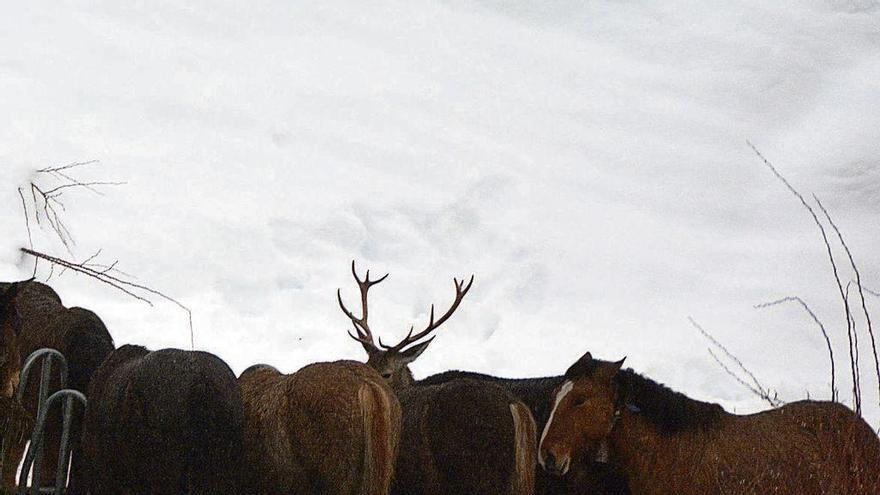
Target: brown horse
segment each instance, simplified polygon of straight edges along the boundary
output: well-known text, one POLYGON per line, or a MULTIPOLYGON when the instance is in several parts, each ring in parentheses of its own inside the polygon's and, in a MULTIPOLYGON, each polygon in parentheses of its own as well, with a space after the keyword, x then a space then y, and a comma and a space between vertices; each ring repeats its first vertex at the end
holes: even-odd
POLYGON ((387 495, 391 484, 399 440, 401 416, 399 402, 391 390, 373 369, 353 360, 311 364, 288 376, 267 365, 253 365, 238 378, 243 394, 246 423, 245 434, 245 484, 256 495, 294 494, 355 495, 387 495))
POLYGON ((627 476, 633 494, 696 494, 719 493, 742 494, 822 494, 873 495, 880 493, 880 441, 867 423, 843 405, 829 402, 802 401, 752 415, 736 415, 725 412, 719 405, 696 401, 628 370, 620 370, 624 361, 608 362, 594 359, 588 352, 568 370, 553 399, 551 416, 542 434, 539 457, 541 465, 550 472, 564 475, 572 463, 584 459, 600 459, 616 466, 627 476))
MULTIPOLYGON (((0 322, 5 342, 14 342, 16 349, 4 350, 10 356, 18 355, 18 370, 31 353, 41 348, 54 348, 64 355, 68 364, 68 387, 87 394, 91 375, 114 348, 113 341, 101 319, 94 313, 82 308, 66 308, 57 293, 50 286, 31 280, 17 282, 0 284, 0 290, 5 294, 0 299, 0 322)), ((45 431, 45 460, 41 479, 46 483, 52 483, 57 465, 57 454, 61 439, 61 414, 51 413, 45 431)), ((82 468, 79 459, 79 418, 75 418, 71 439, 73 456, 70 480, 69 493, 80 493, 78 486, 82 468)), ((24 397, 24 405, 32 417, 36 416, 38 380, 32 380, 24 397)), ((19 459, 23 453, 23 444, 7 452, 4 480, 9 481, 14 477, 14 468, 8 459, 19 459)), ((18 384, 17 372, 12 380, 4 382, 5 389, 18 384)), ((58 377, 54 374, 51 391, 59 388, 58 377)), ((14 358, 6 358, 6 364, 13 369, 14 358)))
POLYGON ((385 279, 370 280, 368 271, 362 281, 357 274, 353 261, 352 273, 360 288, 362 316, 358 318, 346 308, 338 292, 340 308, 351 319, 356 333, 349 335, 362 344, 368 355, 367 365, 376 369, 398 394, 403 410, 403 429, 395 482, 392 492, 396 495, 531 495, 534 491, 537 449, 535 422, 527 406, 502 387, 491 383, 472 380, 455 380, 430 386, 420 386, 407 366, 427 348, 433 338, 422 340, 449 319, 471 287, 471 283, 455 280, 455 301, 443 315, 436 319, 432 305, 428 327, 414 335, 412 329, 402 341, 392 346, 374 343, 368 322, 367 296, 369 288, 385 279))

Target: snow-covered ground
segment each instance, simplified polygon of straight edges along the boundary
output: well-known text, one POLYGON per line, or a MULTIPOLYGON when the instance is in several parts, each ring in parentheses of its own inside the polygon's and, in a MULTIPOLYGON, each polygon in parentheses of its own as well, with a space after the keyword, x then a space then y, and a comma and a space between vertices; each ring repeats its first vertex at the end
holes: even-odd
MULTIPOLYGON (((828 364, 824 341, 807 316, 795 306, 756 310, 754 304, 789 295, 803 296, 833 330, 841 395, 849 401, 844 316, 820 236, 808 214, 745 144, 750 139, 802 192, 822 198, 847 237, 867 286, 880 286, 878 203, 880 199, 880 3, 874 0, 729 1, 393 1, 243 2, 198 0, 184 7, 178 2, 17 2, 4 5, 0 25, 0 279, 26 278, 32 267, 16 250, 28 242, 16 189, 37 168, 96 158, 100 163, 77 170, 84 180, 126 181, 124 186, 102 188, 106 196, 68 190, 66 219, 77 240, 77 260, 103 248, 102 258, 193 308, 196 346, 222 355, 236 371, 260 361, 291 371, 311 361, 364 357, 361 348, 347 337, 348 322, 335 305, 336 287, 356 305, 349 260, 392 276, 373 293, 371 326, 389 340, 425 320, 430 303, 449 304, 453 277, 476 273, 474 289, 414 368, 417 376, 457 367, 516 377, 559 373, 585 351, 613 360, 627 354, 629 366, 699 398, 715 400, 741 413, 764 406, 720 369, 705 350, 709 343, 686 321, 689 314, 716 335, 784 399, 829 396, 828 364)), ((103 316, 118 343, 189 347, 186 317, 176 306, 158 301, 153 308, 71 273, 52 281, 68 305, 85 305, 103 316)), ((863 385, 868 418, 880 425, 872 357, 862 347, 863 385)), ((47 232, 35 233, 37 248, 65 254, 47 232)), ((880 319, 880 298, 866 301, 880 319)))

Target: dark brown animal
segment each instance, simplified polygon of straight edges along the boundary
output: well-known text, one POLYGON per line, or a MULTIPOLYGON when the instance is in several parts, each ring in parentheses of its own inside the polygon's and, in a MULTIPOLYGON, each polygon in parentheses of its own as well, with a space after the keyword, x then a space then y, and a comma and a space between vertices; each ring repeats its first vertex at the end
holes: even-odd
POLYGON ((245 483, 249 490, 258 495, 298 494, 335 495, 387 495, 391 484, 399 440, 401 415, 398 400, 390 389, 373 369, 352 360, 311 364, 288 376, 267 365, 254 365, 238 378, 243 394, 246 419, 245 444, 245 483))
POLYGON ((627 476, 633 494, 695 494, 718 493, 743 494, 835 494, 864 495, 880 493, 880 440, 867 423, 838 402, 801 401, 756 414, 740 416, 725 412, 719 405, 696 401, 621 367, 624 361, 608 362, 595 359, 588 353, 569 368, 553 400, 551 417, 543 433, 540 448, 540 462, 549 471, 564 475, 571 464, 581 459, 604 458, 627 476))
POLYGON ((92 377, 83 435, 83 452, 86 487, 90 495, 205 495, 243 493, 240 481, 244 419, 241 393, 234 374, 219 357, 205 352, 168 349, 151 352, 140 346, 125 345, 113 352, 92 377))
MULTIPOLYGON (((597 462, 591 459, 586 459, 582 462, 573 464, 565 476, 554 476, 543 470, 537 471, 535 493, 541 495, 626 495, 630 493, 625 477, 612 466, 604 462, 597 462)), ((462 371, 447 371, 424 379, 418 382, 420 386, 431 386, 464 379, 492 383, 505 389, 525 404, 534 416, 538 432, 543 431, 550 416, 553 398, 558 387, 566 380, 563 375, 539 378, 502 378, 478 373, 462 371)))
POLYGON ((346 308, 338 291, 339 306, 353 323, 355 332, 351 337, 361 343, 368 355, 367 365, 375 368, 397 393, 403 409, 403 429, 393 493, 399 495, 432 495, 436 494, 473 495, 525 495, 533 493, 536 461, 536 436, 534 419, 526 406, 505 390, 490 383, 463 380, 423 387, 416 381, 408 367, 427 347, 434 337, 421 341, 449 319, 471 287, 473 278, 467 283, 455 280, 456 295, 451 307, 436 321, 432 305, 429 326, 414 335, 412 329, 402 341, 390 347, 380 342, 376 345, 369 327, 367 296, 369 288, 385 279, 369 280, 369 270, 362 281, 357 274, 353 261, 352 273, 360 288, 362 316, 358 318, 346 308))
POLYGON ((15 293, 15 285, 7 283, 0 283, 0 437, 6 444, 6 456, 0 469, 0 489, 6 488, 11 490, 15 483, 15 476, 19 458, 24 450, 30 431, 33 426, 34 418, 14 397, 18 384, 22 361, 18 344, 14 329, 15 325, 14 312, 10 310, 10 302, 15 293))
MULTIPOLYGON (((50 286, 31 280, 4 284, 8 295, 0 300, 0 323, 3 327, 4 340, 14 339, 16 349, 9 354, 18 356, 20 366, 31 353, 41 348, 54 348, 64 355, 68 364, 68 387, 87 394, 91 375, 114 348, 113 340, 100 318, 91 311, 76 307, 66 309, 57 293, 50 286)), ((50 413, 45 432, 45 455, 41 479, 48 484, 53 483, 61 437, 61 413, 50 413)), ((82 467, 79 458, 80 418, 79 411, 73 421, 74 428, 71 437, 72 463, 69 490, 71 494, 82 493, 79 487, 82 467)), ((38 379, 33 379, 25 392, 24 406, 35 418, 37 405, 38 379)), ((8 462, 4 469, 4 480, 12 480, 15 462, 8 462)), ((9 451, 7 455, 12 459, 20 459, 23 452, 23 445, 9 451)), ((56 373, 51 384, 51 390, 57 390, 60 386, 56 373)))

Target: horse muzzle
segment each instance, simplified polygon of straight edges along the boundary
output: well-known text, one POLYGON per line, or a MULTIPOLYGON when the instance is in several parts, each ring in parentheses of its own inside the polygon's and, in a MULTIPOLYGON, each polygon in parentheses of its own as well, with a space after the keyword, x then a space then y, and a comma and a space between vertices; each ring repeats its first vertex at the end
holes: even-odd
POLYGON ((539 460, 541 465, 547 472, 556 476, 564 476, 569 470, 571 462, 571 457, 568 455, 560 455, 558 456, 553 453, 548 451, 546 454, 541 455, 539 460))

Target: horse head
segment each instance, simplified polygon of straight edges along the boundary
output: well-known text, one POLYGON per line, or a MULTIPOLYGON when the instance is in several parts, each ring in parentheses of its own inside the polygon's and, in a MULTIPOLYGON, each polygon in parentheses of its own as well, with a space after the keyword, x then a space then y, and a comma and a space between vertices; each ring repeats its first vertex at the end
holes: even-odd
POLYGON ((544 469, 553 474, 565 476, 573 462, 591 461, 601 457, 604 441, 612 431, 620 412, 615 382, 615 378, 624 361, 610 362, 593 359, 589 351, 569 368, 565 375, 565 379, 557 388, 551 398, 551 413, 542 434, 539 447, 539 462, 544 469))

